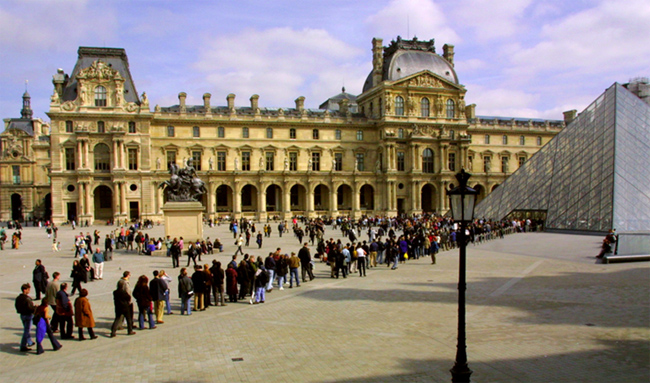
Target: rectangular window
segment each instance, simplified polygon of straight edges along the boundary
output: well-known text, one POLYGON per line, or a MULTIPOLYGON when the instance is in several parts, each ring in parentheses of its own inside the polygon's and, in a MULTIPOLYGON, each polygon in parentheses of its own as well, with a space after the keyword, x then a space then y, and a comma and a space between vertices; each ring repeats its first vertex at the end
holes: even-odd
POLYGON ((526 161, 526 157, 524 156, 520 156, 518 159, 518 163, 519 167, 522 167, 526 161))
POLYGON ((342 167, 343 153, 334 153, 334 166, 335 164, 334 170, 337 171, 342 171, 342 167))
POLYGON ((176 151, 168 151, 166 152, 167 160, 167 169, 169 170, 171 164, 175 164, 176 162, 176 151))
POLYGON ((296 139, 296 130, 295 128, 291 128, 289 132, 290 134, 290 139, 296 139))
POLYGON ((320 171, 320 161, 321 153, 319 152, 313 152, 312 155, 312 171, 320 171))
POLYGON ((226 171, 226 152, 224 151, 219 151, 221 152, 217 152, 217 171, 226 171))
POLYGON ((297 152, 290 152, 289 155, 289 170, 292 171, 297 171, 297 152))
POLYGON ((542 137, 537 137, 536 140, 537 146, 542 146, 542 137))
POLYGON ((245 138, 249 138, 249 128, 247 127, 243 127, 242 130, 242 137, 245 138))
POLYGON ((217 132, 218 138, 225 138, 225 128, 220 126, 220 127, 217 128, 217 132))
POLYGON ((269 139, 273 139, 273 129, 271 128, 267 128, 266 131, 266 138, 269 139))
POLYGON ((365 157, 364 153, 356 153, 356 170, 359 171, 364 171, 365 169, 365 157))
POLYGON ((363 132, 362 130, 358 130, 356 133, 356 139, 359 141, 363 141, 363 132))
POLYGON ((201 164, 202 166, 202 152, 200 151, 193 151, 192 154, 192 165, 196 171, 201 171, 202 169, 201 164))
POLYGON ((67 148, 66 147, 65 152, 66 170, 75 170, 76 168, 75 149, 73 148, 67 148))
POLYGON ((274 171, 274 153, 272 152, 267 152, 265 153, 266 161, 266 171, 274 171))
POLYGON ((20 168, 20 166, 18 165, 13 165, 12 168, 13 180, 13 184, 17 185, 21 183, 20 168))
POLYGON ((526 145, 525 144, 525 136, 521 135, 523 136, 520 136, 519 144, 522 146, 526 145))
POLYGON ((485 135, 484 142, 485 145, 490 144, 490 135, 485 135))
POLYGON ((98 133, 105 133, 105 125, 103 121, 98 121, 97 124, 97 129, 98 133))
POLYGON ((450 171, 455 171, 456 169, 456 157, 455 153, 451 152, 448 155, 448 167, 450 171))
POLYGON ((317 129, 313 129, 312 133, 313 137, 314 140, 318 140, 319 138, 319 130, 317 129))
POLYGON ((250 171, 251 152, 242 152, 242 166, 241 170, 244 171, 250 171))
POLYGON ((504 157, 501 158, 501 165, 502 171, 503 173, 507 173, 509 170, 508 161, 509 163, 509 158, 504 156, 504 157))
POLYGON ((175 127, 173 126, 168 126, 167 129, 167 136, 170 137, 174 137, 175 135, 175 127))
POLYGON ((136 125, 134 121, 129 121, 128 124, 128 133, 136 133, 136 125))
POLYGON ((71 121, 65 121, 65 131, 68 133, 72 133, 74 131, 73 126, 73 122, 71 121))
POLYGON ((397 171, 405 171, 405 153, 403 152, 397 152, 397 171))
POLYGON ((491 168, 491 157, 489 156, 484 156, 483 161, 484 159, 484 172, 490 172, 491 168))
POLYGON ((196 126, 194 126, 192 132, 194 138, 196 138, 200 137, 200 127, 196 126))
POLYGON ((129 148, 127 152, 128 158, 128 169, 131 170, 136 170, 138 169, 138 165, 137 156, 138 150, 134 148, 129 148))
POLYGON ((335 132, 335 139, 337 140, 341 140, 342 138, 342 133, 340 129, 336 129, 335 132))
POLYGON ((508 137, 507 135, 503 135, 502 139, 502 143, 503 145, 507 145, 508 143, 508 137))

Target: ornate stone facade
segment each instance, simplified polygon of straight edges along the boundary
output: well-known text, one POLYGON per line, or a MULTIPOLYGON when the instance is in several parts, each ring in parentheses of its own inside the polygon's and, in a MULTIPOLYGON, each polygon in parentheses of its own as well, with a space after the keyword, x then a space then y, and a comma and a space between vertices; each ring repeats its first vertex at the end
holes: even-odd
POLYGON ((248 107, 235 106, 235 94, 227 95, 225 106, 212 106, 210 93, 203 95, 204 105, 186 105, 186 94, 180 92, 178 105, 150 109, 145 93, 137 96, 124 49, 80 47, 78 63, 70 77, 61 71, 54 75, 55 90, 48 115, 51 119, 51 180, 53 220, 58 223, 72 219, 93 222, 139 218, 161 220, 165 195, 157 186, 167 179, 170 163, 182 164, 189 160, 208 190, 202 199, 207 218, 243 216, 263 221, 270 217, 362 215, 413 213, 428 211, 446 212, 448 205, 444 191, 453 186, 454 174, 462 168, 469 169, 483 197, 517 169, 522 158, 526 160, 563 128, 564 122, 475 117, 475 105, 464 106, 465 88, 459 84, 453 66, 453 46, 446 45, 443 56, 436 55, 433 41, 399 40, 384 48, 381 39, 373 39, 373 67, 363 91, 356 99, 356 113, 348 107, 350 100, 337 98, 338 110, 304 108, 304 97, 297 97, 294 108, 265 108, 259 106, 259 96, 253 94, 248 107))

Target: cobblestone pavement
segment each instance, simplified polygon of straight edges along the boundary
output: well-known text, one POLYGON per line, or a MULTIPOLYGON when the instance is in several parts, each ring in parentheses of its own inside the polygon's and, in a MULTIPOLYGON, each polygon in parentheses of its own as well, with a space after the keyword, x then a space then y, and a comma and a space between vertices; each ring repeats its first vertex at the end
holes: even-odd
MULTIPOLYGON (((73 258, 73 234, 98 229, 104 234, 109 230, 104 226, 75 229, 63 226, 58 232, 64 251, 53 254, 44 229, 26 228, 21 249, 0 251, 0 382, 84 382, 88 381, 177 382, 448 382, 456 351, 458 251, 442 252, 433 266, 429 259, 412 260, 393 271, 384 267, 370 269, 366 278, 330 279, 327 266, 316 264, 316 279, 297 288, 269 293, 265 305, 231 304, 225 307, 212 307, 188 317, 180 316, 175 275, 170 258, 141 256, 117 252, 113 261, 105 264, 104 280, 86 284, 96 320, 98 340, 62 340, 63 350, 54 353, 45 339, 45 355, 18 352, 22 324, 12 305, 22 283, 30 282, 35 258, 41 258, 49 273, 60 271, 67 282, 73 258), (135 336, 126 336, 123 329, 113 340, 107 337, 113 317, 112 291, 123 270, 130 269, 134 278, 164 267, 175 280, 172 285, 174 313, 154 330, 137 331, 135 336)), ((597 264, 593 257, 598 251, 600 237, 537 233, 513 235, 468 249, 467 290, 467 349, 473 382, 650 382, 650 263, 597 264)), ((279 239, 276 231, 260 250, 252 246, 246 250, 252 254, 265 256, 279 246, 286 252, 299 250, 298 240, 290 234, 279 239)), ((203 259, 204 264, 216 259, 227 263, 236 248, 226 226, 205 229, 205 236, 222 238, 226 251, 203 259)), ((163 236, 162 226, 147 231, 154 236, 163 236)), ((338 238, 341 233, 328 229, 326 236, 338 238)))

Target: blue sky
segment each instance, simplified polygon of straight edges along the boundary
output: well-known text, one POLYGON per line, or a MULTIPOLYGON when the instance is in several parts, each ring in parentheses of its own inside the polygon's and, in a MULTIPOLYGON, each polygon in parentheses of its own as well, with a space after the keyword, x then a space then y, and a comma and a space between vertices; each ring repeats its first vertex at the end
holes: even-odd
POLYGON ((72 72, 79 46, 123 47, 127 51, 132 75, 139 93, 146 91, 152 107, 178 104, 178 92, 188 93, 188 104, 201 104, 204 92, 212 93, 212 105, 225 105, 228 93, 236 93, 236 106, 248 106, 250 95, 259 94, 261 107, 293 107, 296 97, 306 96, 306 106, 314 108, 329 97, 340 92, 343 84, 349 93, 358 94, 371 67, 371 41, 373 37, 383 38, 385 46, 399 35, 404 38, 435 39, 438 53, 446 42, 455 45, 455 63, 459 80, 467 89, 467 104, 476 103, 478 115, 561 119, 563 111, 584 108, 613 82, 626 83, 631 77, 650 76, 650 2, 646 0, 547 0, 462 0, 288 1, 164 1, 144 0, 122 1, 23 1, 2 0, 0 4, 0 118, 19 117, 26 79, 35 115, 45 119, 53 89, 51 79, 57 68, 72 72))

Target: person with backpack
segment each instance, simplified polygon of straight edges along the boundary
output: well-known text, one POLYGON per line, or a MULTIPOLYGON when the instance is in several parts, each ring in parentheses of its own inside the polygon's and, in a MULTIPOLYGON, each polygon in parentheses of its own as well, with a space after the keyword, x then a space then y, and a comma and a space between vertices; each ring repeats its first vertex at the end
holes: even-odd
POLYGON ((268 283, 269 279, 269 274, 264 266, 260 266, 256 272, 255 285, 255 298, 252 304, 265 303, 265 297, 266 287, 268 283))

